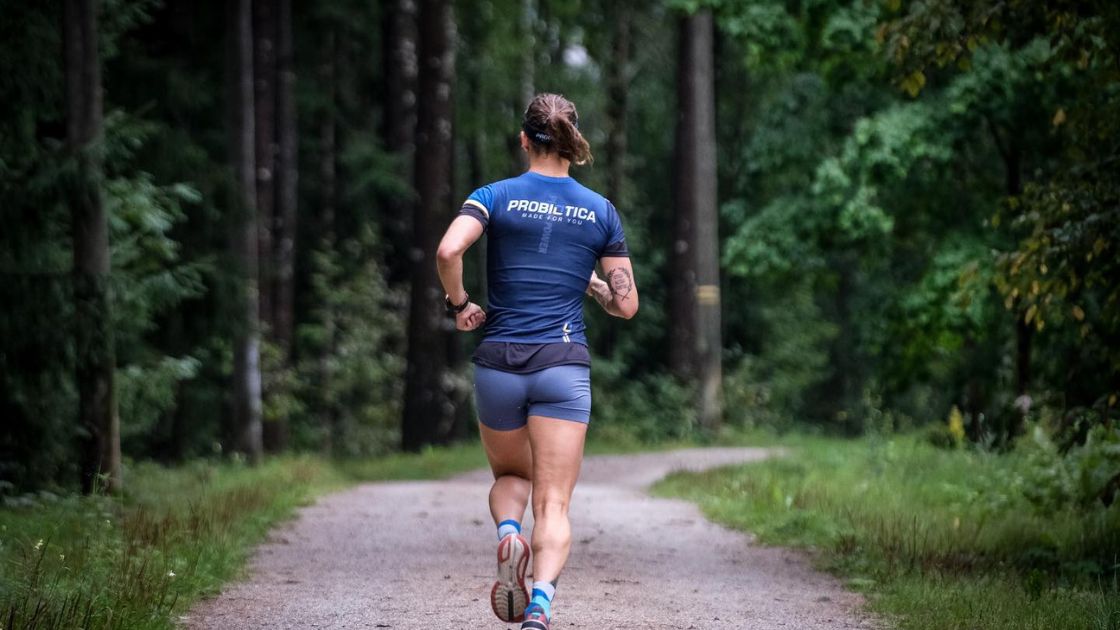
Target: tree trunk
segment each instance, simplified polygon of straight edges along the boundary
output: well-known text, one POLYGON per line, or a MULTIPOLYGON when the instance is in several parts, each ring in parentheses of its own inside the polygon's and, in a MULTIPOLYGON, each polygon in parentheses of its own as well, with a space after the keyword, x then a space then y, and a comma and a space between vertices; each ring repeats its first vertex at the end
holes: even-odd
MULTIPOLYGON (((1032 338, 1034 333, 1034 324, 1026 322, 1026 308, 1016 308, 1017 319, 1016 330, 1016 391, 1019 396, 1029 396, 1029 391, 1032 338)), ((1021 153, 1016 143, 1012 139, 1004 155, 1006 194, 1010 197, 1018 197, 1022 192, 1021 159, 1021 153)))
POLYGON ((435 253, 443 230, 451 218, 452 99, 455 35, 449 0, 422 0, 419 4, 419 79, 416 144, 415 182, 418 198, 413 224, 413 238, 408 360, 402 432, 402 448, 414 451, 426 444, 445 442, 453 424, 454 410, 443 382, 448 363, 448 336, 454 330, 443 312, 443 291, 436 272, 435 253))
MULTIPOLYGON (((1027 309, 1019 306, 1016 300, 1016 391, 1017 395, 1016 406, 1018 411, 1017 422, 1010 429, 1008 438, 1013 438, 1025 432, 1027 419, 1032 403, 1030 392, 1032 342, 1035 331, 1035 322, 1028 322, 1026 318, 1027 309)), ((1022 192, 1022 154, 1014 135, 1009 134, 1010 137, 1003 155, 1005 163, 1005 176, 1006 192, 1009 197, 1018 197, 1022 192)))
POLYGON ((852 307, 852 296, 855 291, 857 259, 852 251, 843 251, 828 261, 835 273, 834 319, 838 332, 832 343, 830 358, 832 377, 828 383, 833 387, 826 399, 829 418, 835 418, 845 432, 854 434, 863 428, 864 419, 845 413, 858 403, 860 377, 855 345, 852 341, 855 332, 855 318, 852 307))
MULTIPOLYGON (((607 175, 606 196, 624 215, 629 207, 625 196, 627 139, 627 120, 632 12, 629 0, 624 0, 607 4, 608 16, 612 25, 609 58, 606 65, 607 99, 606 111, 607 125, 606 167, 607 175)), ((608 325, 599 337, 598 352, 604 356, 610 356, 615 348, 617 327, 608 325)))
POLYGON ((1016 338, 1016 393, 1021 396, 1029 394, 1031 373, 1031 356, 1032 340, 1035 328, 1034 322, 1026 322, 1026 309, 1017 309, 1016 338))
MULTIPOLYGON (((335 223, 337 196, 336 190, 337 170, 336 105, 337 101, 336 34, 332 25, 326 35, 319 72, 322 89, 328 100, 319 122, 319 172, 321 197, 319 207, 321 247, 324 252, 334 253, 336 246, 336 227, 335 223)), ((330 300, 323 300, 322 307, 324 342, 319 358, 320 386, 323 391, 331 391, 333 376, 332 359, 335 353, 336 319, 330 300)), ((340 416, 333 403, 328 403, 323 410, 324 433, 325 439, 324 450, 331 454, 342 442, 340 416)))
POLYGON ((700 373, 700 425, 710 431, 717 429, 722 417, 722 354, 717 179, 713 42, 713 19, 709 10, 691 18, 697 22, 692 43, 695 48, 694 67, 696 155, 693 164, 696 171, 695 190, 695 248, 697 275, 697 360, 700 373))
POLYGON ((276 283, 274 294, 275 307, 274 336, 290 356, 294 331, 295 310, 294 297, 296 236, 298 225, 298 131, 295 95, 294 47, 292 27, 292 0, 279 0, 278 13, 277 46, 278 77, 276 90, 278 151, 276 166, 276 219, 274 236, 276 283))
MULTIPOLYGON (((474 11, 463 16, 459 23, 464 43, 464 57, 459 72, 465 83, 464 90, 460 92, 461 102, 473 104, 475 113, 486 107, 482 89, 482 80, 486 61, 482 53, 482 48, 474 45, 485 40, 485 34, 491 25, 474 11)), ((482 118, 476 114, 471 117, 474 121, 465 140, 465 145, 468 191, 483 184, 487 173, 487 154, 485 147, 486 130, 478 121, 482 118)), ((479 246, 471 248, 464 266, 474 271, 474 280, 478 290, 475 301, 483 305, 488 296, 486 252, 485 241, 480 241, 479 246)))
MULTIPOLYGON (((1014 424, 1008 428, 1008 438, 1018 435, 1024 430, 1031 403, 1029 391, 1032 339, 1034 332, 1034 325, 1026 321, 1027 309, 1021 306, 1021 300, 1017 299, 1014 302, 1016 345, 1015 355, 1017 400, 1014 402, 1018 412, 1018 417, 1014 424)), ((1018 197, 1022 191, 1022 153, 1018 143, 1019 134, 1013 129, 1008 131, 1005 138, 994 121, 989 116, 986 121, 995 146, 1004 162, 1005 172, 1005 192, 1008 197, 1018 197)))
POLYGON ((521 111, 526 107, 535 95, 535 70, 536 38, 535 27, 537 15, 536 0, 521 0, 521 10, 519 18, 519 29, 521 33, 521 57, 520 80, 521 106, 521 111))
POLYGON ((403 158, 411 158, 415 140, 416 126, 416 84, 418 76, 416 6, 415 0, 394 0, 389 3, 384 26, 384 39, 386 64, 385 71, 386 98, 383 136, 389 151, 401 153, 403 158))
POLYGON ((235 449, 243 454, 253 463, 259 461, 262 451, 261 390, 259 322, 258 233, 256 219, 256 199, 253 61, 252 11, 251 0, 231 0, 227 5, 227 50, 229 93, 229 159, 233 169, 236 194, 230 205, 236 217, 232 222, 231 237, 231 254, 241 276, 241 295, 237 328, 233 341, 233 420, 232 435, 235 449))
POLYGON ((624 192, 625 178, 625 158, 627 150, 627 135, 626 131, 628 102, 630 49, 632 12, 626 0, 609 4, 612 20, 611 47, 610 58, 607 64, 607 98, 606 115, 608 123, 607 153, 606 157, 607 169, 607 197, 618 207, 625 206, 624 192))
POLYGON ((708 431, 718 428, 721 416, 721 337, 715 120, 713 44, 713 20, 709 9, 681 18, 678 74, 677 185, 676 224, 671 287, 671 363, 675 374, 699 385, 699 423, 708 431))
POLYGON ((102 162, 100 155, 103 132, 102 94, 97 33, 98 3, 94 0, 65 0, 62 25, 66 90, 66 122, 68 150, 77 162, 78 178, 70 192, 73 238, 73 286, 75 305, 76 380, 79 397, 79 421, 82 431, 81 487, 86 494, 96 490, 115 492, 121 489, 121 461, 118 418, 114 384, 115 351, 111 312, 108 218, 101 197, 102 162))
POLYGON ((273 242, 275 220, 275 167, 277 148, 275 141, 276 117, 276 24, 277 0, 252 0, 253 71, 252 82, 254 89, 253 99, 255 155, 256 217, 258 236, 259 309, 261 322, 265 325, 265 332, 270 337, 275 335, 275 318, 273 242))
MULTIPOLYGON (((257 16, 260 29, 256 33, 256 96, 258 169, 257 174, 260 246, 258 253, 262 267, 269 272, 261 275, 262 297, 261 312, 268 326, 269 337, 278 347, 282 364, 289 367, 292 359, 292 340, 294 324, 294 245, 297 205, 297 138, 294 84, 291 0, 258 0, 257 16)), ((283 451, 288 443, 288 418, 280 416, 270 418, 262 424, 264 449, 273 453, 283 451)), ((264 391, 266 399, 275 392, 264 391)))
MULTIPOLYGON (((418 70, 417 51, 416 0, 392 0, 387 3, 383 24, 383 40, 385 64, 383 99, 384 112, 382 134, 386 147, 399 160, 401 180, 411 182, 413 178, 412 170, 416 129, 417 77, 418 70)), ((388 270, 390 283, 396 284, 410 278, 412 264, 408 254, 412 231, 413 199, 395 195, 387 195, 381 202, 385 210, 382 224, 390 251, 388 270)))
MULTIPOLYGON (((535 95, 535 76, 537 45, 536 25, 538 12, 536 0, 521 0, 517 29, 519 36, 519 47, 521 54, 518 80, 519 84, 518 95, 511 109, 520 117, 535 95)), ((522 149, 517 132, 507 135, 507 144, 511 160, 511 175, 525 171, 528 167, 528 156, 522 149)), ((520 125, 521 121, 519 117, 515 124, 520 125)))
POLYGON ((677 115, 674 162, 677 166, 674 183, 673 226, 670 243, 669 290, 668 300, 669 316, 669 361, 671 370, 681 381, 694 384, 697 375, 695 350, 696 312, 694 300, 696 293, 696 257, 694 253, 694 239, 695 207, 690 198, 694 185, 695 174, 690 161, 695 154, 695 133, 688 133, 694 117, 690 112, 695 106, 692 86, 692 52, 690 29, 692 17, 681 17, 678 24, 677 115))

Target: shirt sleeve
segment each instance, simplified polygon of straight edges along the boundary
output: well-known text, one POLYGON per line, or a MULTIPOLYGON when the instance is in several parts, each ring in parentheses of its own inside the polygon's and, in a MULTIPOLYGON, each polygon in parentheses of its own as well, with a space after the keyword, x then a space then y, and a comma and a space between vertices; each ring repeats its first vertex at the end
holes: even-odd
POLYGON ((487 185, 477 189, 469 195, 460 210, 458 214, 473 217, 481 223, 485 232, 489 223, 489 216, 493 201, 493 191, 491 185, 487 185))
POLYGON ((607 256, 614 257, 629 257, 628 247, 625 240, 625 235, 620 216, 615 207, 608 201, 607 203, 610 210, 609 216, 612 218, 608 224, 608 236, 606 244, 599 257, 607 256))

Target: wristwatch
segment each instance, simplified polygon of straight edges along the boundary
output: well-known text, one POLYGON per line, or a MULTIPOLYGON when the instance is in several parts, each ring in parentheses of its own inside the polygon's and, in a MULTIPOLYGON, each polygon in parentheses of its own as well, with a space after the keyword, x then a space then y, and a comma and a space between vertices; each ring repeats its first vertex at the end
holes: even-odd
POLYGON ((445 294, 445 303, 446 311, 449 316, 455 316, 464 311, 470 302, 469 294, 467 294, 462 304, 456 305, 452 303, 450 296, 445 294))

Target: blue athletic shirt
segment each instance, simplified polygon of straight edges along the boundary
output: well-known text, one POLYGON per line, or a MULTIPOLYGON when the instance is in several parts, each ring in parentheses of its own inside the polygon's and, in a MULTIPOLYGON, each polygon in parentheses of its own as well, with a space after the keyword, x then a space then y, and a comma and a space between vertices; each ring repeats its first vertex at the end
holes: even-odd
POLYGON ((628 256, 621 219, 611 202, 569 177, 549 177, 531 171, 520 176, 486 185, 474 191, 464 203, 461 213, 479 219, 488 235, 487 270, 489 300, 483 342, 507 342, 523 344, 587 344, 583 314, 583 299, 595 264, 602 256, 628 256))

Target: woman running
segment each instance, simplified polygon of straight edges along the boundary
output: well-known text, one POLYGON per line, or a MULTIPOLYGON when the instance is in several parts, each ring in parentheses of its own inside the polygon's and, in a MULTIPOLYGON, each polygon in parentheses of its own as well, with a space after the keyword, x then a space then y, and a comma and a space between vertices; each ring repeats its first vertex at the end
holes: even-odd
POLYGON ((571 534, 567 508, 580 470, 591 405, 590 360, 582 311, 584 293, 591 295, 612 315, 630 319, 638 310, 638 296, 620 217, 611 202, 569 177, 569 166, 591 161, 590 147, 578 129, 576 107, 557 94, 540 94, 534 98, 523 115, 520 143, 530 162, 526 174, 481 187, 470 195, 443 238, 438 250, 438 271, 458 330, 470 331, 485 323, 484 338, 471 358, 475 366, 475 393, 482 440, 495 480, 489 495, 489 507, 498 531, 498 578, 490 593, 494 613, 504 622, 522 621, 522 630, 548 630, 558 578, 569 554, 571 534), (487 231, 488 235, 487 265, 488 309, 471 302, 462 282, 464 252, 487 231), (533 582, 531 596, 524 583, 531 549, 521 534, 521 524, 530 495, 535 523, 531 542, 533 582), (595 273, 595 263, 600 263, 606 281, 595 273))

